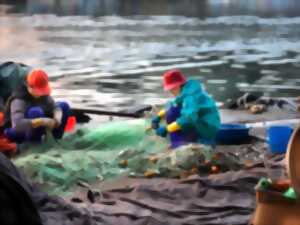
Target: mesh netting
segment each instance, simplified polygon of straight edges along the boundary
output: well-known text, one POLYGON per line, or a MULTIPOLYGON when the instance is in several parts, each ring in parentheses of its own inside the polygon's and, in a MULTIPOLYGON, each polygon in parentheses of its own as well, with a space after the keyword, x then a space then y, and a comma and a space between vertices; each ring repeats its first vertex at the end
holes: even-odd
POLYGON ((211 165, 206 163, 215 161, 218 164, 223 164, 220 168, 233 169, 240 167, 238 163, 230 161, 222 155, 218 154, 211 154, 211 148, 203 145, 189 145, 176 149, 176 151, 168 149, 169 141, 153 134, 153 131, 148 129, 149 121, 145 120, 132 120, 128 121, 120 121, 103 124, 96 128, 79 128, 75 133, 66 135, 66 137, 58 142, 53 139, 51 135, 47 135, 46 141, 41 145, 22 146, 29 149, 15 159, 15 164, 24 171, 27 176, 34 182, 38 184, 48 193, 64 195, 72 192, 77 185, 83 183, 87 184, 116 177, 121 175, 150 177, 157 176, 173 178, 198 173, 198 169, 202 166, 201 172, 205 172, 205 168, 210 169, 211 165), (230 168, 225 167, 224 164, 229 164, 230 168))
POLYGON ((168 147, 167 141, 163 139, 151 134, 151 131, 146 127, 150 124, 145 120, 133 120, 131 121, 120 121, 107 123, 93 129, 85 128, 78 129, 75 133, 67 135, 64 139, 57 142, 48 134, 47 139, 43 145, 36 145, 24 146, 22 147, 31 149, 15 159, 15 163, 19 167, 35 182, 41 185, 47 190, 53 193, 67 190, 80 181, 92 181, 98 179, 105 179, 114 177, 123 174, 129 174, 131 173, 140 174, 145 172, 147 165, 143 159, 149 155, 165 151, 168 147), (129 162, 124 166, 124 160, 129 162))

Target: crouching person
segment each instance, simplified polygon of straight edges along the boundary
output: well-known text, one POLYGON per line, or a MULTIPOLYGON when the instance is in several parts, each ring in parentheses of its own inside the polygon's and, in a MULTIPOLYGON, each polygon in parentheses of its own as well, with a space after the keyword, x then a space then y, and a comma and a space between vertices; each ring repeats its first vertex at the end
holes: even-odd
POLYGON ((156 134, 160 136, 165 137, 169 134, 172 149, 191 143, 199 143, 213 145, 215 137, 220 125, 220 116, 215 102, 203 89, 200 82, 193 80, 187 80, 185 76, 178 70, 170 70, 163 74, 163 84, 165 91, 168 91, 176 98, 167 104, 166 108, 160 111, 157 116, 154 117, 152 121, 152 128, 156 130, 156 134), (159 126, 162 119, 166 119, 166 126, 159 126))
POLYGON ((4 132, 7 138, 17 143, 30 142, 41 142, 43 137, 46 133, 47 130, 50 130, 55 138, 58 139, 62 138, 67 121, 69 112, 69 105, 64 102, 55 103, 53 99, 50 95, 51 91, 48 80, 48 75, 42 70, 33 70, 25 76, 24 84, 14 91, 7 103, 6 109, 7 117, 10 118, 10 126, 4 130, 4 132))

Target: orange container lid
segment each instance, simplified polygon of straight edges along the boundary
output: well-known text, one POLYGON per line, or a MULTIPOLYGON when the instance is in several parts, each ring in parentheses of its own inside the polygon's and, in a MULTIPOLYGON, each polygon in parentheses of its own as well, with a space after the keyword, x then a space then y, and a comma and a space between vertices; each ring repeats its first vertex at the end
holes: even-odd
POLYGON ((294 131, 291 137, 289 142, 286 156, 287 170, 290 178, 292 187, 294 188, 298 195, 300 195, 300 126, 298 126, 294 131))

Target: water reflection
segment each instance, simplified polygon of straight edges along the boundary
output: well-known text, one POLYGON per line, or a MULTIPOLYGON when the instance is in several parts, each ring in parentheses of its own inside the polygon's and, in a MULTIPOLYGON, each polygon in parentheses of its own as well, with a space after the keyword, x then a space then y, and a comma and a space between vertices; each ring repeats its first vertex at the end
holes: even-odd
POLYGON ((256 15, 265 17, 282 16, 299 16, 300 1, 296 0, 249 0, 245 1, 241 0, 151 0, 153 1, 145 0, 70 0, 66 1, 62 0, 36 0, 6 1, 4 0, 3 3, 12 3, 16 6, 9 12, 24 12, 30 14, 44 14, 52 13, 58 15, 90 15, 94 16, 117 15, 125 16, 138 15, 183 15, 193 17, 203 17, 234 15, 256 15))

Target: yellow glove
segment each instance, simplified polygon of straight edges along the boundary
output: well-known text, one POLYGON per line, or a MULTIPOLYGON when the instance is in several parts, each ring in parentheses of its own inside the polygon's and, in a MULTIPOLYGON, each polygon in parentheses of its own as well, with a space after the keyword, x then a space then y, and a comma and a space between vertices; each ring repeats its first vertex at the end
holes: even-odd
POLYGON ((43 125, 43 119, 41 118, 38 118, 31 120, 32 127, 35 128, 39 127, 43 125))
POLYGON ((49 118, 36 118, 31 121, 33 129, 34 128, 35 128, 43 126, 51 130, 53 130, 57 125, 57 123, 55 119, 49 118))
POLYGON ((174 122, 170 124, 167 126, 167 131, 170 133, 177 131, 181 129, 181 126, 176 123, 178 122, 174 122))
POLYGON ((157 115, 161 118, 165 117, 166 113, 167 112, 163 109, 159 111, 157 115))
POLYGON ((163 117, 165 116, 166 112, 165 110, 160 110, 157 115, 152 118, 151 125, 152 129, 158 129, 159 127, 160 122, 163 117))

